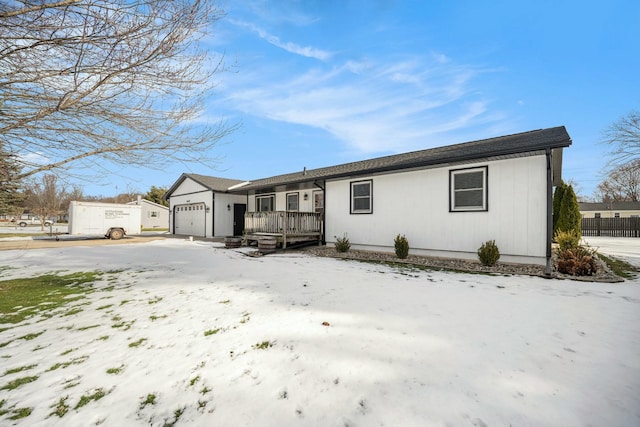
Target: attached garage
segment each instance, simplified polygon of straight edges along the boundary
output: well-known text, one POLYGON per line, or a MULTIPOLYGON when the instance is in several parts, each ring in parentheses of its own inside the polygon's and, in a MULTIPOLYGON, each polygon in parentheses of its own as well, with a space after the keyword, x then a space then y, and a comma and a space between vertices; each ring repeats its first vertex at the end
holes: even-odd
POLYGON ((247 196, 229 193, 228 188, 244 184, 244 181, 204 176, 195 174, 182 174, 163 197, 170 202, 169 221, 170 233, 178 235, 201 237, 221 237, 242 234, 244 224, 244 220, 238 212, 246 210, 247 196))
POLYGON ((175 226, 174 234, 198 236, 206 237, 207 232, 206 227, 206 209, 204 203, 194 203, 190 204, 178 205, 174 207, 174 216, 175 226))

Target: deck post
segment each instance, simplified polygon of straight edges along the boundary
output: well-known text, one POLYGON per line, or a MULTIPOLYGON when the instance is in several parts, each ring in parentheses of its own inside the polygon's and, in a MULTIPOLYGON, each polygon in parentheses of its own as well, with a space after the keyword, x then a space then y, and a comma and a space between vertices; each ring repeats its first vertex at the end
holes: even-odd
POLYGON ((288 215, 286 211, 280 214, 283 215, 284 219, 283 220, 283 250, 286 249, 287 245, 287 240, 288 220, 288 215))

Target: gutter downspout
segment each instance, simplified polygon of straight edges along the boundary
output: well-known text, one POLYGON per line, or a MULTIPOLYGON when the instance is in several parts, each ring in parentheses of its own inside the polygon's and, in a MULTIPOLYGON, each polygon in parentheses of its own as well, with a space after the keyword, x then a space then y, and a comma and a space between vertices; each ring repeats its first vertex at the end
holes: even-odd
POLYGON ((552 185, 553 187, 552 176, 552 161, 551 150, 548 146, 546 149, 547 175, 547 201, 546 205, 547 215, 546 221, 547 225, 546 252, 546 260, 545 275, 547 278, 551 278, 552 262, 552 251, 553 229, 553 218, 552 214, 553 196, 552 185))

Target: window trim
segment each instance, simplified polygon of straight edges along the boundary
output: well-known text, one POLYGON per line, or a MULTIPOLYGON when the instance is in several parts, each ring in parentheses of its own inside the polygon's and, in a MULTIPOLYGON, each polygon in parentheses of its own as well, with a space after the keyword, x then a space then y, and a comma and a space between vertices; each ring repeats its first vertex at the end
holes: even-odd
POLYGON ((258 212, 271 212, 276 210, 276 205, 275 207, 276 201, 275 194, 264 194, 262 195, 256 195, 255 198, 255 211, 258 212), (272 210, 270 211, 263 211, 259 210, 260 204, 259 200, 264 198, 271 198, 272 200, 272 210))
POLYGON ((289 193, 286 193, 285 197, 286 205, 286 211, 297 212, 299 211, 300 207, 299 201, 300 197, 299 196, 299 192, 293 192, 289 193), (294 210, 289 209, 289 197, 291 196, 295 196, 296 202, 296 209, 294 210))
POLYGON ((488 186, 488 165, 480 166, 457 169, 449 169, 449 212, 485 212, 489 211, 488 196, 489 191, 488 186), (455 187, 454 183, 456 175, 467 173, 473 173, 476 172, 483 172, 483 192, 482 197, 483 201, 483 205, 478 207, 470 207, 466 206, 457 208, 455 206, 455 187))
POLYGON ((350 181, 350 214, 373 214, 373 179, 368 180, 350 181), (354 187, 356 185, 361 185, 363 184, 369 184, 369 197, 368 195, 369 203, 369 209, 365 210, 361 209, 355 210, 354 187))

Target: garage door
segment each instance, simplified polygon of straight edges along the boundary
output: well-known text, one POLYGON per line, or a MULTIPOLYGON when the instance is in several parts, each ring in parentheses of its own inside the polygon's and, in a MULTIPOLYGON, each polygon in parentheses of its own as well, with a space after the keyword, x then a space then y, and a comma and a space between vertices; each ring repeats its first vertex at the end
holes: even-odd
POLYGON ((206 212, 204 203, 196 203, 192 204, 179 205, 175 206, 174 223, 174 234, 183 235, 199 236, 206 237, 205 232, 205 214, 206 212))

